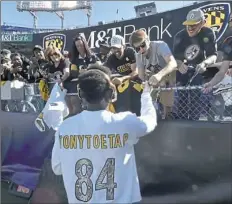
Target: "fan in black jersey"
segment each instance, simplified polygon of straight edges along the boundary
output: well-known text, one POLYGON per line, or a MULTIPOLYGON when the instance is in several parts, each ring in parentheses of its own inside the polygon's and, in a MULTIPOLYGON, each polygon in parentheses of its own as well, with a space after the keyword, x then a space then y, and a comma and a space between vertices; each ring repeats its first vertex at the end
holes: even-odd
POLYGON ((230 37, 226 38, 220 47, 222 49, 220 49, 223 53, 224 54, 223 61, 224 62, 220 63, 219 70, 216 74, 208 83, 204 84, 203 92, 206 93, 212 91, 213 87, 219 83, 223 80, 226 74, 230 75, 231 77, 232 71, 232 36, 228 36, 230 37))
POLYGON ((105 64, 108 67, 112 70, 112 73, 117 73, 121 75, 120 77, 117 77, 113 79, 113 84, 118 85, 122 84, 125 80, 134 78, 134 77, 138 75, 138 71, 136 66, 135 53, 134 49, 129 47, 125 47, 125 42, 123 37, 119 35, 116 35, 111 38, 111 50, 112 54, 109 57, 105 64))
MULTIPOLYGON (((187 16, 187 20, 182 25, 186 25, 186 29, 184 29, 177 33, 174 39, 174 48, 173 46, 174 54, 176 59, 182 61, 187 61, 186 65, 187 64, 197 65, 200 73, 204 72, 206 69, 206 67, 216 62, 217 54, 217 50, 216 37, 214 32, 211 28, 205 27, 205 19, 203 11, 199 9, 194 9, 189 12, 187 16)), ((187 72, 187 70, 183 70, 183 67, 180 67, 179 71, 183 74, 187 72)))
MULTIPOLYGON (((192 85, 203 85, 203 77, 201 74, 205 72, 207 67, 215 63, 217 58, 217 50, 216 37, 214 32, 211 28, 205 27, 205 19, 204 12, 199 9, 194 9, 189 12, 186 20, 183 24, 186 28, 177 33, 174 39, 174 45, 173 50, 174 56, 178 62, 179 66, 178 67, 179 72, 177 72, 177 81, 180 85, 185 86, 189 84, 192 85), (193 65, 194 69, 188 69, 189 65, 193 65), (193 80, 190 79, 194 76, 193 80)), ((200 98, 201 96, 201 90, 193 90, 191 91, 182 91, 179 94, 179 113, 179 117, 183 119, 187 119, 198 120, 200 116, 201 112, 199 109, 202 105, 207 104, 206 110, 209 108, 209 102, 202 103, 200 98)))
POLYGON ((130 111, 140 116, 140 110, 141 104, 139 99, 141 96, 141 88, 135 89, 138 87, 142 87, 138 84, 142 81, 138 77, 138 70, 136 66, 135 52, 133 48, 126 47, 125 42, 123 36, 116 35, 111 38, 111 50, 112 54, 108 58, 105 65, 112 70, 112 74, 118 73, 117 74, 121 75, 112 79, 112 81, 116 86, 118 94, 117 102, 114 104, 116 112, 125 111, 130 111))
MULTIPOLYGON (((100 63, 100 61, 96 55, 92 52, 86 40, 82 35, 78 34, 73 40, 72 45, 71 55, 70 59, 71 63, 70 74, 70 82, 68 85, 70 88, 68 92, 69 93, 75 93, 77 92, 77 88, 78 78, 80 73, 85 71, 89 65, 97 63, 100 63)), ((72 106, 71 110, 69 110, 72 115, 76 114, 82 111, 82 110, 78 96, 74 95, 69 96, 72 106)))

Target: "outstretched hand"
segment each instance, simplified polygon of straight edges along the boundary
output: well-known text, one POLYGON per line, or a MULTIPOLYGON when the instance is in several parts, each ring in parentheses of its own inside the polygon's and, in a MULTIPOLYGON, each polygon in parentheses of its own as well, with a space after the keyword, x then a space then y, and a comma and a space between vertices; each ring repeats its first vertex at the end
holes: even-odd
POLYGON ((212 91, 213 89, 213 85, 212 87, 211 83, 205 83, 203 86, 202 91, 205 95, 206 94, 212 91))
POLYGON ((152 91, 152 87, 150 86, 148 81, 147 81, 143 83, 143 93, 149 93, 149 95, 152 91))

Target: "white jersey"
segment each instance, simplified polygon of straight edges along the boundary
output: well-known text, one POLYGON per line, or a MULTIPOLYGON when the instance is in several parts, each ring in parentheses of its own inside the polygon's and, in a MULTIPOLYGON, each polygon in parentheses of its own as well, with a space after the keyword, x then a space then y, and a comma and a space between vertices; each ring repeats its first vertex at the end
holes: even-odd
POLYGON ((130 203, 139 202, 141 199, 141 195, 136 166, 134 150, 134 145, 138 142, 139 138, 154 130, 157 123, 156 113, 149 93, 143 93, 141 99, 142 105, 140 118, 130 112, 124 112, 115 114, 105 110, 101 111, 85 111, 75 116, 66 119, 59 128, 55 136, 55 142, 52 154, 52 169, 56 175, 63 175, 64 183, 69 203, 130 203))
POLYGON ((53 88, 51 92, 50 96, 44 108, 35 121, 35 126, 42 132, 44 132, 46 128, 46 124, 48 128, 52 128, 55 130, 57 130, 60 125, 62 124, 63 120, 67 115, 68 117, 69 111, 65 101, 65 97, 67 92, 65 89, 63 92, 57 82, 53 88))

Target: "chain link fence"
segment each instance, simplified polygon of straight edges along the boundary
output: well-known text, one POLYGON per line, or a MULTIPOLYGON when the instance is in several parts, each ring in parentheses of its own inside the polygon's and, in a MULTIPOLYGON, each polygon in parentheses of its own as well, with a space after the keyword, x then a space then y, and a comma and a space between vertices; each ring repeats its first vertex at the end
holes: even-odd
MULTIPOLYGON (((204 94, 202 91, 202 86, 184 86, 165 88, 158 88, 153 90, 152 95, 153 101, 159 115, 161 119, 169 119, 173 120, 177 119, 201 121, 219 121, 223 122, 228 121, 232 121, 232 84, 228 84, 216 88, 208 94, 204 94)), ((33 112, 40 113, 44 107, 45 103, 41 98, 39 89, 37 84, 26 84, 24 87, 24 91, 25 97, 21 100, 12 100, 2 101, 2 110, 13 112, 33 112)), ((49 84, 50 91, 54 84, 49 84)), ((76 93, 67 95, 77 95, 76 93)))
POLYGON ((205 95, 202 91, 203 86, 196 86, 165 88, 161 88, 154 90, 160 93, 157 99, 156 105, 158 108, 159 113, 163 119, 177 119, 192 120, 199 121, 197 120, 210 121, 232 121, 232 84, 224 85, 214 89, 209 93, 205 95))

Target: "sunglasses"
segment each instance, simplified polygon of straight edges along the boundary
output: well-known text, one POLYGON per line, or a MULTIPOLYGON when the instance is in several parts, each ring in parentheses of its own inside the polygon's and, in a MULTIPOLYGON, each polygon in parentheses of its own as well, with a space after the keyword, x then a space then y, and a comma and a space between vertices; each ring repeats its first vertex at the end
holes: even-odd
POLYGON ((49 54, 48 57, 49 58, 52 60, 53 57, 53 59, 61 56, 60 55, 60 54, 56 52, 49 54))
POLYGON ((53 56, 59 56, 60 54, 56 52, 54 52, 49 55, 50 57, 53 56))
POLYGON ((137 53, 138 52, 140 51, 140 48, 145 48, 146 46, 146 42, 145 41, 142 43, 137 47, 134 47, 137 53))

